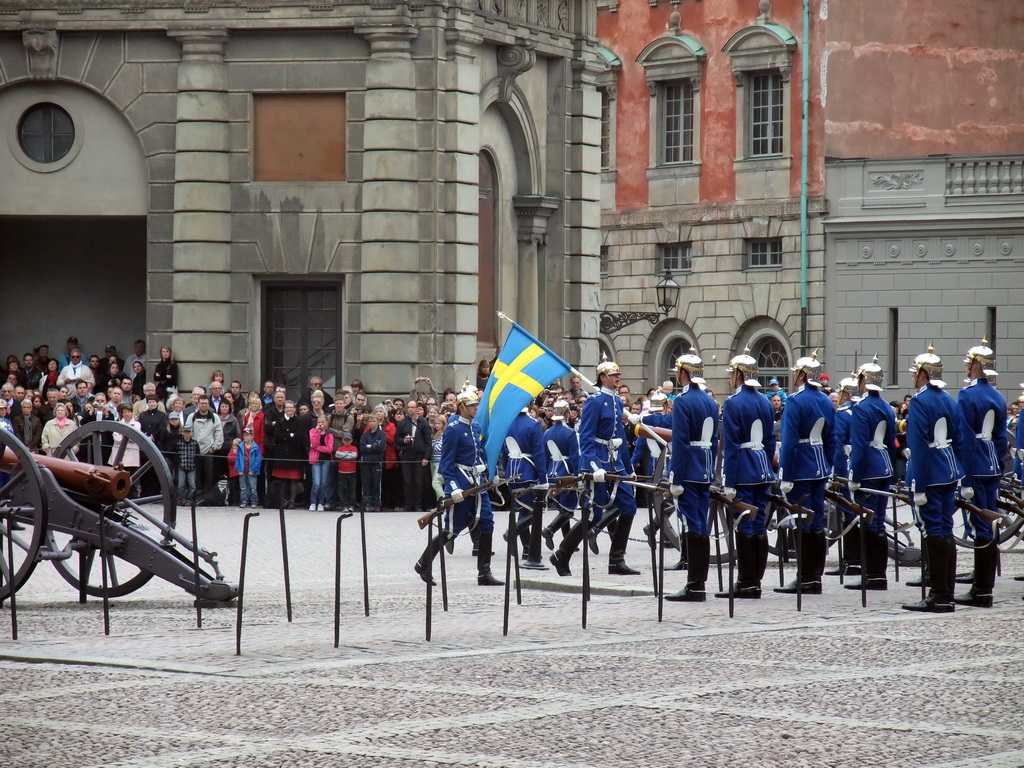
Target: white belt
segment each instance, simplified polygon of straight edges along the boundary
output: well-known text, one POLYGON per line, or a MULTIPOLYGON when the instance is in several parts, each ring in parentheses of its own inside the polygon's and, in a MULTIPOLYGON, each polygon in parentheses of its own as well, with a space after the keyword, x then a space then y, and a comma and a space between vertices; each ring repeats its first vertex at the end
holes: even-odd
POLYGON ((979 433, 974 436, 978 439, 988 441, 992 441, 992 435, 985 433, 979 433))
POLYGON ((886 449, 886 444, 882 441, 872 441, 869 445, 870 447, 875 449, 882 450, 886 449))
POLYGON ((606 440, 598 438, 594 438, 595 442, 599 444, 607 446, 610 450, 614 450, 618 449, 622 442, 620 438, 614 438, 606 440))
POLYGON ((810 438, 805 438, 798 441, 801 444, 822 445, 823 443, 821 438, 812 437, 810 438))
POLYGON ((763 443, 748 442, 744 442, 739 445, 739 449, 756 450, 763 450, 764 448, 763 443))
POLYGON ((477 471, 475 466, 469 465, 456 464, 457 469, 463 472, 467 476, 477 475, 477 471))
POLYGON ((690 446, 696 448, 709 449, 713 446, 710 441, 694 441, 689 443, 690 446))
POLYGON ((952 441, 947 439, 948 440, 936 441, 932 442, 928 444, 928 448, 934 448, 943 449, 947 448, 951 445, 952 441))

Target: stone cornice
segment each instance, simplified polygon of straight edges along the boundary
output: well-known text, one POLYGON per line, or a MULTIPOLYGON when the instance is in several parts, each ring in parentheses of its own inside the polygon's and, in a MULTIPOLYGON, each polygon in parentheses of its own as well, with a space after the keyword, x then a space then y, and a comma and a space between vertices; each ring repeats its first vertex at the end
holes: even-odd
MULTIPOLYGON (((800 217, 800 202, 795 200, 736 202, 717 205, 673 206, 624 212, 607 212, 602 214, 602 229, 608 230, 644 227, 658 227, 668 224, 702 225, 743 221, 756 217, 772 217, 784 219, 794 219, 800 217)), ((823 197, 812 197, 809 201, 808 210, 810 215, 819 217, 827 214, 828 204, 823 197)))

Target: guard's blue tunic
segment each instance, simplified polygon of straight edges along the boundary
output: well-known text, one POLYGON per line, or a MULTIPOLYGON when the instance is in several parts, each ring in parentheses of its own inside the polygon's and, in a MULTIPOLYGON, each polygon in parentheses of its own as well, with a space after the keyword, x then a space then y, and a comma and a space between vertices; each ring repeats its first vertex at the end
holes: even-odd
POLYGON ((672 413, 672 445, 671 482, 683 486, 684 492, 677 499, 678 508, 685 521, 687 531, 703 536, 708 535, 708 510, 710 486, 715 474, 715 460, 718 444, 718 407, 716 402, 705 392, 695 385, 687 385, 677 394, 672 413))
MULTIPOLYGON (((573 476, 579 474, 580 456, 579 439, 575 431, 561 421, 556 421, 544 434, 544 443, 548 459, 547 476, 549 482, 554 482, 562 477, 573 476)), ((575 509, 577 505, 577 495, 575 491, 564 491, 555 498, 564 509, 571 510, 575 509)))
MULTIPOLYGON (((849 479, 859 482, 865 487, 877 490, 887 490, 894 473, 892 459, 896 452, 895 436, 897 431, 895 419, 891 406, 883 400, 879 392, 871 390, 853 407, 850 431, 849 479)), ((884 522, 888 503, 887 497, 874 494, 863 494, 864 498, 858 500, 873 511, 874 515, 867 529, 879 532, 885 532, 884 522)))
POLYGON ((826 483, 832 472, 832 460, 835 450, 834 422, 835 408, 829 397, 815 387, 804 385, 788 399, 781 426, 780 478, 795 485, 790 498, 814 514, 810 521, 801 519, 800 525, 806 530, 819 531, 824 529, 824 492, 826 483))
POLYGON ((933 384, 926 384, 910 399, 907 422, 907 443, 911 453, 906 476, 911 491, 916 494, 927 494, 927 504, 916 508, 926 535, 945 537, 952 535, 955 506, 954 485, 964 476, 958 456, 965 455, 969 447, 966 428, 956 402, 952 397, 933 384))
POLYGON ((752 386, 742 385, 723 403, 721 434, 723 446, 723 485, 737 490, 737 500, 758 507, 758 513, 751 519, 748 515, 742 518, 737 529, 746 534, 764 534, 770 485, 777 479, 771 465, 777 447, 774 426, 774 412, 768 399, 752 386))
MULTIPOLYGON (((840 477, 848 477, 849 471, 848 451, 850 450, 850 428, 852 417, 853 402, 847 402, 836 409, 834 421, 835 443, 835 450, 832 460, 835 476, 840 477)), ((848 499, 852 499, 849 490, 844 485, 838 492, 848 499)), ((843 513, 848 519, 853 517, 853 513, 844 509, 843 513)))
MULTIPOLYGON (((600 392, 586 400, 582 409, 579 435, 581 455, 581 472, 592 472, 602 468, 609 473, 622 474, 626 472, 628 458, 623 420, 623 403, 616 393, 603 386, 600 392)), ((598 483, 594 486, 593 505, 595 522, 599 521, 603 509, 617 507, 621 516, 633 516, 637 510, 632 487, 619 483, 613 502, 609 505, 610 483, 598 483)))
MULTIPOLYGON (((983 509, 996 511, 1004 458, 1008 447, 1006 401, 1002 394, 990 384, 987 378, 981 377, 973 381, 959 392, 957 400, 966 428, 968 448, 960 459, 966 480, 976 492, 972 503, 983 509)), ((969 524, 978 539, 987 541, 993 537, 992 525, 972 512, 968 517, 969 524)))
MULTIPOLYGON (((441 454, 438 468, 447 494, 456 489, 465 490, 487 481, 486 461, 481 430, 478 423, 464 416, 460 416, 447 427, 442 436, 441 454)), ((493 534, 493 515, 488 494, 484 492, 465 499, 448 510, 444 524, 452 537, 464 529, 472 517, 479 515, 478 527, 481 534, 493 534)))
POLYGON ((502 447, 499 460, 505 466, 505 477, 510 479, 509 488, 515 500, 517 511, 520 518, 532 514, 533 494, 521 493, 517 495, 516 491, 537 484, 546 474, 547 462, 541 425, 526 413, 521 412, 512 420, 505 442, 502 447), (515 442, 510 449, 509 438, 515 442))

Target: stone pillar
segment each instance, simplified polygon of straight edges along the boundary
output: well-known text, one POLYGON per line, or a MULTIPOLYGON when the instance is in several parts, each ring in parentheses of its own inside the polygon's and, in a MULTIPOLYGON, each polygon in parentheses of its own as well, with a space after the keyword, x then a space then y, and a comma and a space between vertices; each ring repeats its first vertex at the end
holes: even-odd
POLYGON ((172 308, 171 339, 183 386, 207 385, 212 368, 229 366, 232 356, 230 247, 231 219, 228 125, 228 101, 224 53, 227 31, 215 29, 172 29, 167 33, 181 42, 183 56, 178 67, 174 175, 172 308))
POLYGON ((410 45, 418 32, 410 26, 394 25, 356 29, 370 44, 370 56, 366 64, 366 76, 359 292, 361 307, 359 342, 360 376, 373 393, 408 392, 420 366, 419 332, 432 326, 420 314, 422 220, 420 210, 422 152, 417 149, 425 144, 417 118, 416 90, 417 76, 410 45))
POLYGON ((517 195, 512 198, 518 221, 517 237, 518 243, 518 272, 517 313, 514 320, 541 339, 548 335, 542 325, 542 319, 546 313, 541 305, 547 296, 546 259, 547 230, 549 217, 559 206, 559 198, 537 195, 517 195))

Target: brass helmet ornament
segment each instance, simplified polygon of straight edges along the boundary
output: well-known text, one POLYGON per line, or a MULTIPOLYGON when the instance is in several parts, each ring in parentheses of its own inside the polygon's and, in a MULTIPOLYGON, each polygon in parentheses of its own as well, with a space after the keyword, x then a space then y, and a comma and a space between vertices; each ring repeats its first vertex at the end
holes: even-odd
POLYGON ((758 366, 756 360, 750 354, 750 349, 745 347, 742 354, 734 356, 729 362, 727 368, 727 373, 731 375, 735 371, 741 372, 745 378, 743 384, 754 387, 760 387, 761 385, 757 378, 758 372, 758 366))
POLYGON ((479 404, 480 400, 480 394, 476 387, 472 385, 468 379, 464 382, 464 386, 457 396, 457 405, 470 405, 479 404))
POLYGON ((989 369, 994 369, 995 363, 995 353, 988 345, 987 338, 982 338, 980 345, 969 348, 963 361, 968 375, 975 362, 981 363, 984 375, 987 377, 995 372, 989 369))
POLYGON ((878 363, 877 355, 875 355, 870 363, 865 363, 860 366, 856 375, 858 381, 863 380, 867 389, 880 392, 883 390, 884 371, 878 363))
POLYGON ((822 365, 817 359, 818 350, 817 349, 808 357, 802 357, 797 360, 791 370, 795 374, 802 372, 806 375, 807 383, 819 389, 822 385, 819 379, 822 373, 822 365))
POLYGON ((916 374, 921 371, 925 371, 928 375, 931 383, 940 388, 947 386, 942 379, 943 365, 940 357, 934 354, 934 348, 930 343, 927 352, 917 355, 914 360, 909 372, 916 374))
POLYGON ((702 384, 706 383, 704 377, 704 365, 703 361, 697 354, 695 348, 691 347, 687 353, 682 355, 675 360, 675 368, 678 376, 678 371, 683 370, 687 371, 691 381, 698 384, 702 384))

